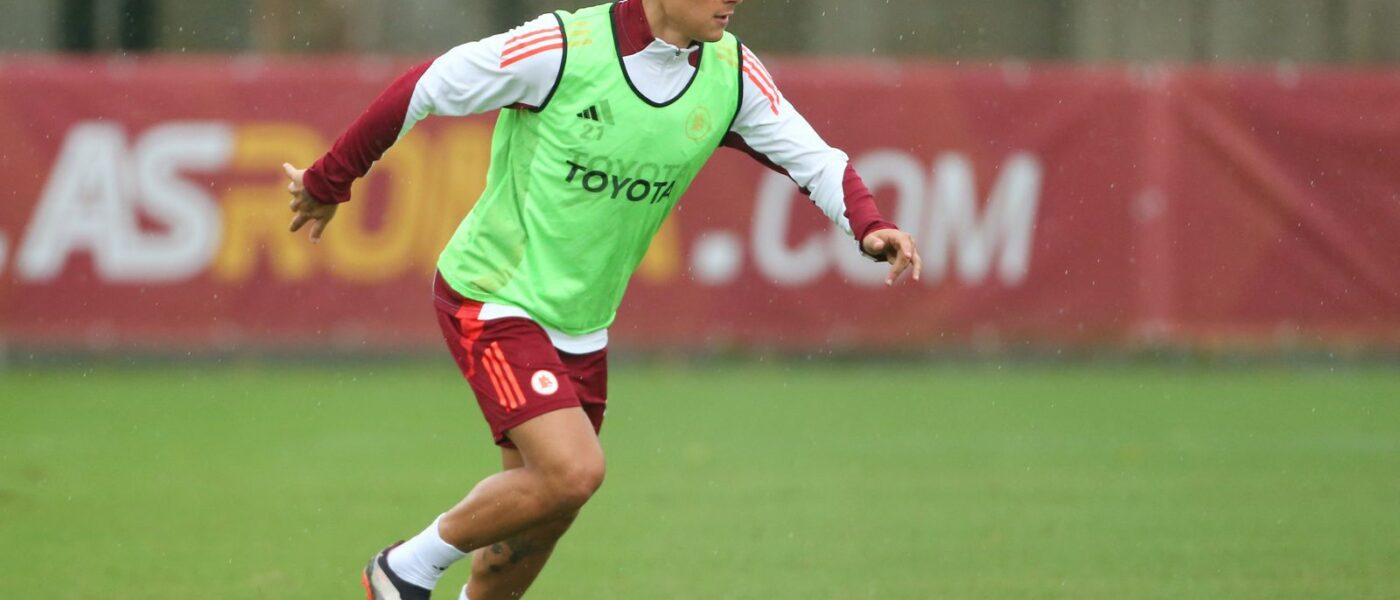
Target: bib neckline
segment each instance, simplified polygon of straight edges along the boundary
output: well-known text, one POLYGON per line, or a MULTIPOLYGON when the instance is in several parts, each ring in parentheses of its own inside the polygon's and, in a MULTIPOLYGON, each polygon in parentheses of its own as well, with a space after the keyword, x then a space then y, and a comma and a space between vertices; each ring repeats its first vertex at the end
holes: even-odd
POLYGON ((617 3, 610 5, 608 23, 614 43, 614 52, 616 56, 618 66, 628 86, 634 95, 645 103, 656 108, 664 108, 673 104, 682 99, 691 88, 699 76, 705 60, 704 45, 702 44, 695 50, 698 54, 695 70, 685 87, 674 97, 664 102, 659 103, 650 99, 637 88, 631 79, 622 56, 621 44, 616 19, 617 3))

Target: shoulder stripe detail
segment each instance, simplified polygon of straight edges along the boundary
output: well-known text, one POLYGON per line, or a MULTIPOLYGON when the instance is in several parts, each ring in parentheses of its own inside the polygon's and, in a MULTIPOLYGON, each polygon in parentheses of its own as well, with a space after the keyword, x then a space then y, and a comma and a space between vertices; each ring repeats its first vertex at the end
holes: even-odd
POLYGON ((515 55, 502 61, 500 68, 504 69, 516 63, 548 51, 562 49, 564 46, 562 39, 550 45, 541 47, 522 53, 515 55))
POLYGON ((764 81, 769 89, 777 93, 777 87, 772 77, 759 59, 747 47, 743 47, 745 62, 745 66, 753 68, 755 73, 764 81))
POLYGON ((523 48, 515 53, 507 55, 503 55, 500 67, 503 69, 524 60, 548 51, 562 49, 564 45, 563 37, 557 37, 539 40, 545 45, 538 45, 527 49, 523 48))
POLYGON ((549 42, 562 40, 563 37, 561 33, 556 32, 551 34, 536 37, 516 43, 513 45, 507 45, 502 52, 502 56, 505 57, 540 44, 549 42))
POLYGON ((741 45, 743 55, 742 70, 750 79, 769 102, 771 110, 775 115, 779 114, 779 109, 781 96, 771 76, 754 53, 745 46, 741 45))
POLYGON ((541 45, 545 45, 562 41, 564 37, 559 33, 555 33, 549 35, 543 36, 520 42, 512 46, 507 46, 502 52, 502 56, 503 60, 511 57, 524 51, 535 48, 541 45))
POLYGON ((506 42, 507 46, 526 39, 551 33, 558 33, 562 30, 557 26, 548 28, 535 30, 530 32, 523 33, 510 38, 506 42))
POLYGON ((771 110, 775 115, 779 114, 779 101, 775 92, 771 91, 765 84, 761 77, 755 74, 748 64, 743 65, 743 71, 755 85, 765 98, 768 100, 771 110))

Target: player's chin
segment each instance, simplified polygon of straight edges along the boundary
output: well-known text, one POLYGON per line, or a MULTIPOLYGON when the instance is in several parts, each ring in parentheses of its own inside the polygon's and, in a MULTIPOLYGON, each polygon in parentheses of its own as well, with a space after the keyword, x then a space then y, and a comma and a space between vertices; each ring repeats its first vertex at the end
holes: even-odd
POLYGON ((722 39, 726 29, 726 25, 720 25, 716 24, 705 28, 699 35, 695 36, 698 41, 709 43, 715 43, 722 39))

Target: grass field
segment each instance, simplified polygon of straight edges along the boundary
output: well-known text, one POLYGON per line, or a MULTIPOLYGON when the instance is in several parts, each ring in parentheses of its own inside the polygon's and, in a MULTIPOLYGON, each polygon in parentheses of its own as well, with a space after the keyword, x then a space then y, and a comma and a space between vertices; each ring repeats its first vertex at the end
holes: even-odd
MULTIPOLYGON (((605 439, 610 476, 529 597, 583 599, 1052 598, 1400 598, 1400 369, 1224 369, 1106 366, 779 365, 680 367, 615 364, 605 439)), ((415 532, 498 464, 476 407, 452 366, 444 360, 418 364, 13 370, 0 375, 0 585, 10 596, 57 598, 361 598, 357 571, 385 543, 415 532)), ((467 574, 460 566, 448 575, 438 596, 451 599, 467 574)))

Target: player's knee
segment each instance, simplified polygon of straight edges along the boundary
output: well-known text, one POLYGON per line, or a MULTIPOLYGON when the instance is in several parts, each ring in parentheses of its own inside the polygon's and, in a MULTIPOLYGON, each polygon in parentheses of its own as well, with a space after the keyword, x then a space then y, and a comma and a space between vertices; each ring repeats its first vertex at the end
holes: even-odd
POLYGON ((556 470, 551 479, 557 508, 561 511, 573 512, 584 505, 601 486, 605 475, 605 464, 599 457, 595 460, 576 460, 556 470))

